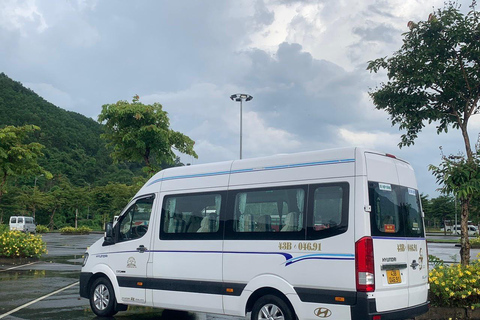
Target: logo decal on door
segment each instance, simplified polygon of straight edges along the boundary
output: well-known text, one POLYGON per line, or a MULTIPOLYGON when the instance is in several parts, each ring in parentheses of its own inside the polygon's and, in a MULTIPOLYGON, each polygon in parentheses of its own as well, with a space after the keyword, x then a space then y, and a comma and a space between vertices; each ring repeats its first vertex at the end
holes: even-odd
POLYGON ((136 268, 136 261, 134 257, 130 257, 129 259, 128 257, 127 264, 127 268, 136 268))
POLYGON ((331 310, 330 310, 326 308, 318 308, 314 310, 314 313, 317 317, 324 318, 330 317, 332 314, 331 310))
POLYGON ((422 270, 423 266, 423 259, 424 261, 423 255, 423 251, 421 247, 419 251, 419 256, 418 260, 419 264, 419 270, 422 270))

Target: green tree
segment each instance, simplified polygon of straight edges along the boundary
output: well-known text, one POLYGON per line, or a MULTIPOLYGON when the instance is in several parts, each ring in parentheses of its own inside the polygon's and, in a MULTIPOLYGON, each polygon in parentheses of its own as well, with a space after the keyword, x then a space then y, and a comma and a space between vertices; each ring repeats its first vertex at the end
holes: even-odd
POLYGON ((32 215, 35 219, 35 214, 37 209, 45 207, 47 204, 48 199, 45 193, 39 190, 39 189, 36 185, 33 189, 33 191, 29 188, 24 187, 22 191, 16 198, 19 204, 20 204, 28 211, 32 212, 32 215))
MULTIPOLYGON (((381 58, 369 62, 367 69, 374 73, 382 69, 387 69, 388 81, 369 93, 377 109, 384 110, 390 115, 392 125, 399 125, 400 130, 407 130, 401 137, 400 147, 412 145, 426 123, 436 122, 437 133, 447 132, 450 127, 461 130, 466 152, 466 160, 469 164, 475 160, 467 129, 470 116, 479 113, 480 85, 480 25, 479 21, 480 15, 474 8, 476 3, 472 2, 471 11, 464 15, 456 3, 450 3, 430 15, 427 21, 409 22, 410 31, 403 34, 403 46, 389 58, 381 58)), ((462 264, 469 264, 469 246, 467 230, 468 212, 468 203, 474 189, 461 187, 462 191, 454 188, 455 192, 470 193, 462 199, 462 264)), ((450 166, 445 161, 442 165, 450 166)))
POLYGON ((193 149, 194 141, 187 136, 171 129, 167 112, 162 109, 162 105, 158 103, 150 105, 145 105, 139 102, 138 97, 136 95, 131 103, 124 101, 119 101, 114 104, 107 104, 102 106, 102 111, 98 118, 100 122, 105 123, 105 133, 101 136, 108 142, 107 145, 113 149, 111 156, 116 162, 120 161, 143 162, 146 166, 149 172, 154 172, 158 170, 161 163, 173 163, 176 158, 173 150, 196 157, 198 157, 193 149))
MULTIPOLYGON (((7 179, 15 176, 44 174, 47 178, 51 178, 51 174, 42 168, 38 163, 38 159, 43 156, 42 150, 44 146, 36 142, 26 143, 24 142, 31 133, 40 129, 39 127, 31 125, 20 126, 22 127, 7 126, 0 130, 0 203, 4 193, 7 191, 7 179)), ((4 219, 2 214, 0 221, 4 219)))

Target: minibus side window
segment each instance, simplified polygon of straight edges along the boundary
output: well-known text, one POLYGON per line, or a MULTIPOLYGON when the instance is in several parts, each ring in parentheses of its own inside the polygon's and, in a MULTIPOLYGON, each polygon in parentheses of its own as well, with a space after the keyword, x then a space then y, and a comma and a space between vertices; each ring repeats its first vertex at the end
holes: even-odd
POLYGON ((403 190, 404 192, 405 201, 402 207, 405 213, 406 229, 406 236, 411 237, 424 237, 423 223, 423 219, 421 215, 421 210, 420 199, 418 194, 418 190, 407 188, 403 190))
POLYGON ((147 233, 148 229, 153 202, 153 198, 146 199, 140 199, 137 201, 122 215, 119 228, 118 242, 137 239, 142 237, 147 233))
POLYGON ((18 223, 23 223, 23 218, 18 218, 18 223))
POLYGON ((239 233, 269 233, 278 232, 282 233, 289 232, 298 232, 304 230, 305 189, 301 188, 282 188, 280 189, 267 189, 246 191, 238 192, 235 197, 234 216, 234 232, 239 233))
POLYGON ((10 223, 16 223, 16 221, 17 219, 13 217, 12 217, 10 221, 10 223))
MULTIPOLYGON (((175 195, 171 195, 164 198, 162 209, 162 234, 187 234, 186 238, 191 238, 195 234, 205 234, 218 233, 220 226, 220 214, 222 203, 222 198, 221 194, 215 193, 199 194, 175 195)), ((183 236, 176 236, 175 239, 179 239, 183 236)))
POLYGON ((309 207, 307 231, 307 239, 312 240, 329 237, 340 234, 347 231, 348 226, 349 194, 349 184, 345 182, 332 183, 309 186, 309 207))
POLYGON ((342 218, 343 196, 343 192, 342 187, 337 186, 323 187, 315 188, 314 197, 314 206, 313 211, 314 223, 313 228, 315 231, 319 231, 335 227, 341 224, 342 218))

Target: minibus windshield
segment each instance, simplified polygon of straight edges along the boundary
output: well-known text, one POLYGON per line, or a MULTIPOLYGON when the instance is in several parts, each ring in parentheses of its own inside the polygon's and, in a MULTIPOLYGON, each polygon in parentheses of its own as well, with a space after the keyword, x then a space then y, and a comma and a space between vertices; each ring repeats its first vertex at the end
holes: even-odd
POLYGON ((376 182, 369 182, 369 198, 371 209, 371 232, 372 236, 398 237, 424 237, 424 231, 423 220, 421 212, 420 198, 417 190, 402 186, 376 182))

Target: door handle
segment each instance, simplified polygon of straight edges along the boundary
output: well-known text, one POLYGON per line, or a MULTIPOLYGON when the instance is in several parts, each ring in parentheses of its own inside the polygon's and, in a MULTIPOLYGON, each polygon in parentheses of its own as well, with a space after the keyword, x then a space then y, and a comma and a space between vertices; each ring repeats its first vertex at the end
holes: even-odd
POLYGON ((147 248, 143 246, 145 245, 140 245, 136 250, 141 253, 145 253, 143 252, 147 251, 147 248))
POLYGON ((413 270, 417 270, 416 269, 419 265, 420 264, 415 261, 417 260, 413 260, 411 265, 410 266, 413 270))

